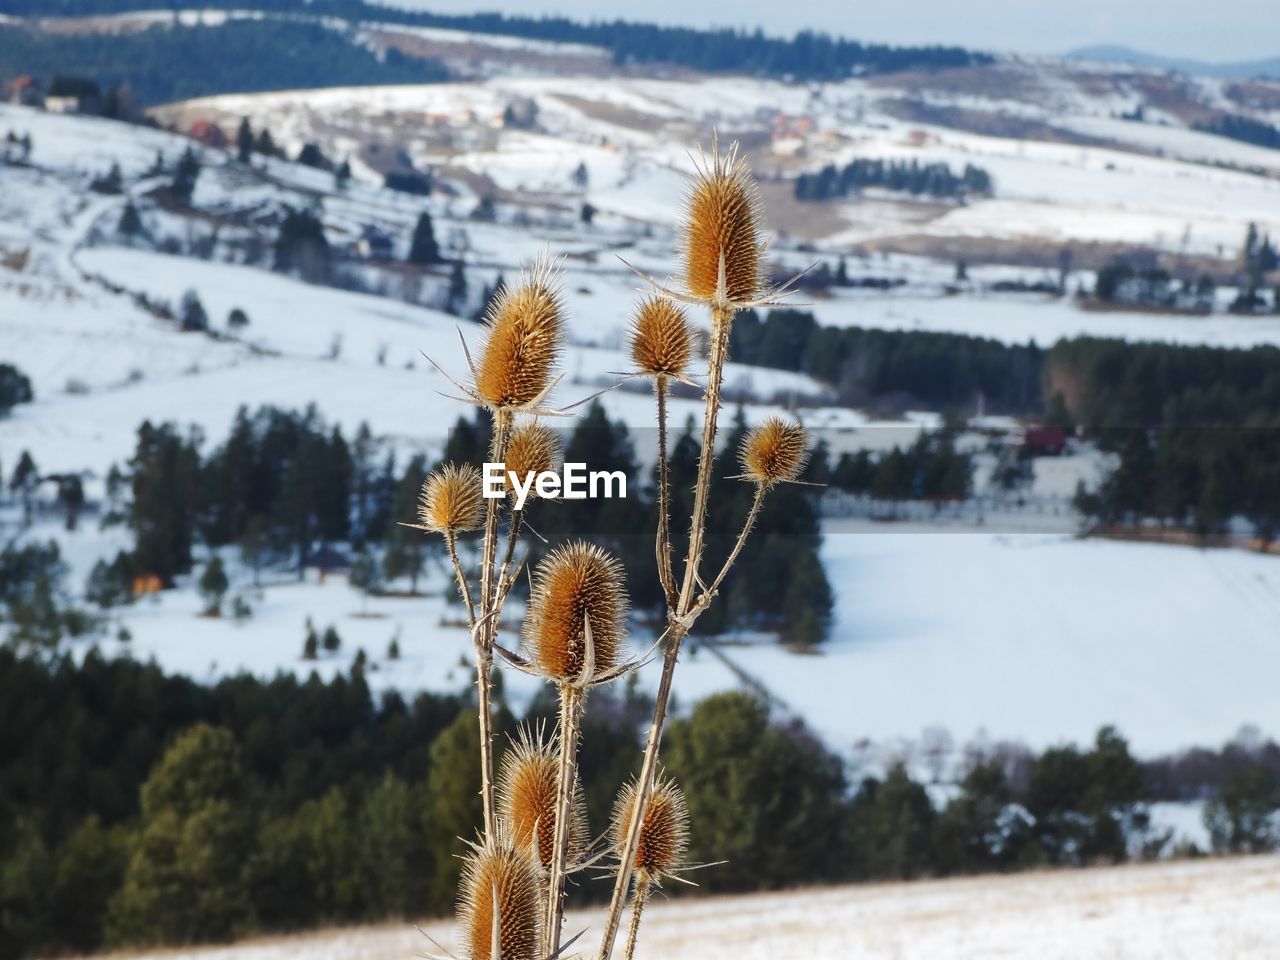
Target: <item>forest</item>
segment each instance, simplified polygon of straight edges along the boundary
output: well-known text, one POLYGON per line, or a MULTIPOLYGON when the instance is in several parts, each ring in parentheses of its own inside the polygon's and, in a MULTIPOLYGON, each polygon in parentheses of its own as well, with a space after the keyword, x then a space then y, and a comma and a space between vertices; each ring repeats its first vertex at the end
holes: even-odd
POLYGON ((948 199, 959 199, 971 195, 990 196, 994 190, 994 181, 986 169, 967 163, 959 173, 954 172, 948 164, 939 162, 921 164, 918 160, 901 161, 872 158, 858 158, 840 169, 830 163, 815 173, 802 173, 794 180, 794 195, 796 200, 818 202, 855 196, 865 189, 870 188, 948 199))
MULTIPOLYGON (((733 28, 705 30, 620 20, 583 23, 562 17, 509 16, 497 13, 451 14, 406 10, 354 0, 248 0, 214 0, 200 5, 210 9, 258 10, 295 17, 287 20, 261 20, 215 28, 145 31, 153 37, 129 51, 126 35, 67 38, 44 48, 42 59, 22 58, 18 46, 34 42, 21 28, 0 29, 0 39, 9 34, 9 44, 0 47, 0 74, 78 72, 109 80, 113 64, 139 62, 126 57, 129 52, 145 55, 151 72, 183 62, 180 48, 198 54, 206 76, 180 80, 159 75, 132 85, 137 95, 149 103, 197 94, 176 88, 217 79, 238 86, 200 91, 206 93, 321 85, 306 78, 316 56, 329 55, 343 72, 322 85, 431 81, 434 66, 390 57, 380 65, 368 51, 334 31, 298 18, 337 17, 356 23, 364 21, 461 30, 597 46, 609 50, 616 64, 663 63, 711 72, 730 72, 799 80, 830 80, 858 73, 883 73, 915 69, 941 69, 990 62, 992 57, 955 47, 868 44, 804 30, 787 39, 733 28), (245 50, 273 50, 276 56, 227 56, 228 50, 245 50), (209 58, 215 46, 229 62, 217 68, 209 58), (102 65, 102 76, 84 64, 102 65), (194 30, 205 30, 198 40, 191 37, 194 30), (22 65, 35 62, 43 64, 40 69, 22 65), (163 92, 144 95, 143 89, 163 92)), ((78 16, 154 9, 155 3, 139 0, 10 0, 5 11, 14 16, 78 16)))
MULTIPOLYGON (((126 658, 24 656, 0 647, 0 701, 15 706, 0 729, 0 956, 44 956, 114 946, 198 942, 323 924, 447 914, 452 908, 462 837, 472 836, 480 820, 475 715, 467 694, 373 695, 360 665, 329 680, 235 676, 208 686, 126 658)), ((709 697, 670 725, 665 763, 687 794, 696 861, 726 860, 697 877, 704 891, 759 890, 806 883, 936 876, 1121 861, 1167 848, 1169 836, 1148 826, 1146 803, 1161 798, 1212 797, 1204 816, 1215 851, 1256 852, 1275 846, 1264 818, 1280 807, 1280 746, 1248 742, 1141 764, 1117 731, 1105 727, 1088 747, 1060 746, 1035 754, 1013 744, 974 744, 959 755, 955 798, 940 808, 928 786, 947 766, 942 740, 921 743, 910 766, 900 760, 875 773, 852 768, 803 728, 744 693, 709 697)), ((631 687, 600 695, 586 722, 580 758, 589 824, 605 824, 614 793, 637 760, 646 701, 631 687)), ((585 878, 571 890, 577 901, 601 898, 608 886, 585 878)), ((550 698, 535 701, 524 719, 533 723, 554 711, 550 698)), ((505 701, 498 712, 504 740, 517 726, 505 701)))
POLYGON ((136 104, 147 105, 214 94, 328 86, 437 82, 447 79, 447 73, 437 62, 406 57, 391 49, 382 59, 344 34, 307 19, 231 20, 218 26, 155 26, 137 32, 65 34, 39 31, 22 26, 0 25, 0 78, 28 74, 51 80, 60 75, 91 77, 103 90, 126 91, 136 104))

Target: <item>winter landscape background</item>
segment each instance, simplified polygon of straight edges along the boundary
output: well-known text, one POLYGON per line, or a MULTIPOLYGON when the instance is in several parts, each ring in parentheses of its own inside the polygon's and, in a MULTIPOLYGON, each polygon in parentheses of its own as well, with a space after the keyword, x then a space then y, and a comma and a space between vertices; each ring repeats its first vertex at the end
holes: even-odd
MULTIPOLYGON (((791 306, 736 320, 722 436, 779 412, 797 417, 821 444, 808 476, 771 514, 678 671, 671 766, 688 774, 695 835, 730 837, 698 881, 717 894, 872 880, 877 884, 656 907, 640 956, 697 943, 696 956, 1263 956, 1278 931, 1280 815, 1280 563, 1274 555, 1280 511, 1280 69, 1132 65, 1114 51, 1059 57, 553 21, 439 15, 343 2, 162 10, 120 0, 12 1, 0 26, 0 703, 0 954, 25 956, 227 939, 355 922, 390 925, 217 948, 237 958, 299 951, 343 958, 429 950, 406 921, 449 912, 457 837, 475 826, 468 768, 445 776, 466 740, 471 645, 442 552, 408 529, 424 472, 445 456, 481 459, 482 431, 428 358, 460 376, 489 297, 544 250, 563 259, 569 330, 557 403, 594 395, 631 367, 625 340, 642 270, 662 278, 676 271, 674 227, 698 145, 739 140, 758 178, 777 278, 805 271, 791 306), (142 785, 201 780, 202 723, 227 732, 236 755, 194 808, 149 805, 142 785)), ((585 535, 652 565, 653 405, 648 393, 624 384, 558 427, 592 467, 628 468, 634 497, 613 507, 537 504, 532 524, 552 538, 585 535)), ((594 816, 633 766, 654 670, 604 701, 584 775, 594 816)), ((549 709, 537 680, 503 671, 504 725, 549 709)), ((651 597, 633 586, 633 648, 652 642, 651 597)), ((570 921, 591 925, 600 893, 584 881, 570 921)), ((702 407, 691 390, 672 399, 676 428, 702 407)), ((724 531, 746 505, 726 498, 724 531)))

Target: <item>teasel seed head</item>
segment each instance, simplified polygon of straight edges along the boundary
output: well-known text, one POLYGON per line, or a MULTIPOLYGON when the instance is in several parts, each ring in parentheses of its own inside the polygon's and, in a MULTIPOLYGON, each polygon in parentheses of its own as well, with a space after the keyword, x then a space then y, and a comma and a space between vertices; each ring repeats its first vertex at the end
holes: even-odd
POLYGON ((490 305, 485 318, 487 334, 475 372, 475 395, 491 408, 519 408, 538 402, 551 384, 551 370, 559 355, 563 340, 564 308, 558 271, 544 257, 515 284, 502 290, 490 305))
POLYGON ((627 607, 627 600, 621 563, 600 547, 583 542, 574 542, 552 550, 537 568, 524 629, 524 642, 537 669, 552 681, 571 684, 583 679, 588 655, 586 623, 590 623, 592 677, 605 672, 617 665, 623 639, 627 607))
POLYGON ((481 474, 477 468, 469 464, 456 465, 451 463, 431 472, 425 481, 419 499, 419 519, 422 526, 440 533, 453 533, 477 529, 481 524, 483 512, 483 498, 481 474))
POLYGON ((693 353, 694 331, 683 308, 667 299, 651 295, 640 303, 633 318, 629 344, 632 358, 639 372, 651 376, 683 376, 693 353))
MULTIPOLYGON (((522 481, 531 472, 535 474, 554 470, 562 455, 560 439, 553 430, 537 422, 526 422, 518 425, 513 429, 508 440, 504 459, 506 471, 515 473, 522 481)), ((508 493, 513 492, 509 477, 505 480, 508 493)), ((529 496, 536 496, 535 488, 530 487, 529 496)))
POLYGON ((485 845, 475 847, 464 859, 459 892, 458 915, 461 937, 466 947, 465 960, 538 960, 545 896, 542 871, 533 857, 513 844, 509 837, 500 834, 485 845))
POLYGON ((681 239, 687 293, 709 302, 716 301, 721 259, 725 262, 726 298, 731 303, 746 303, 754 300, 764 291, 765 275, 763 260, 764 245, 760 236, 760 208, 757 189, 745 159, 740 156, 736 142, 726 153, 721 153, 713 140, 711 155, 703 159, 688 194, 681 239))
POLYGON ((766 487, 798 479, 807 461, 806 434, 802 426, 771 416, 765 422, 749 431, 740 449, 740 463, 748 479, 766 487))
MULTIPOLYGON (((554 845, 559 757, 554 745, 536 738, 526 730, 514 743, 503 759, 498 780, 498 804, 500 815, 510 830, 515 847, 532 855, 545 871, 551 867, 554 845)), ((579 861, 587 842, 587 824, 580 780, 575 782, 569 818, 569 864, 579 861)))
MULTIPOLYGON (((654 789, 641 824, 635 862, 636 875, 641 881, 657 883, 665 875, 672 875, 683 866, 689 838, 687 805, 682 791, 672 779, 659 775, 655 781, 654 789)), ((621 851, 625 843, 636 800, 635 783, 627 783, 621 790, 613 806, 612 839, 616 850, 621 851)))

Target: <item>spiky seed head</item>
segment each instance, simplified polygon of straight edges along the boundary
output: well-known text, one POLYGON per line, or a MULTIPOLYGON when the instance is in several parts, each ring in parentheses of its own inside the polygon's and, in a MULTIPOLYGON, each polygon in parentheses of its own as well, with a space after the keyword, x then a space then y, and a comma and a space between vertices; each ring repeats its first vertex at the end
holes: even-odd
POLYGON ((679 376, 685 372, 693 352, 694 332, 684 309, 667 299, 651 296, 641 302, 633 318, 630 339, 631 356, 639 371, 652 376, 674 375, 679 376))
POLYGON ((542 871, 530 854, 517 848, 507 836, 500 835, 484 846, 476 846, 464 859, 459 893, 458 916, 462 940, 466 946, 466 960, 536 960, 539 954, 544 898, 542 871), (493 949, 495 912, 498 929, 496 955, 493 949))
MULTIPOLYGON (((683 864, 689 838, 687 805, 682 791, 672 779, 659 775, 655 781, 654 791, 646 810, 641 827, 635 862, 636 873, 641 879, 653 882, 679 869, 683 864)), ((620 853, 625 843, 636 800, 636 786, 633 782, 624 785, 615 802, 613 814, 612 837, 615 848, 620 853)))
POLYGON ((730 302, 741 303, 755 300, 763 290, 764 275, 758 192, 746 161, 740 156, 736 142, 726 153, 721 153, 714 142, 711 155, 702 160, 687 197, 681 240, 687 292, 696 297, 710 301, 716 298, 721 256, 724 260, 727 298, 730 302))
MULTIPOLYGON (((532 854, 544 870, 550 870, 554 848, 559 756, 553 744, 541 741, 525 730, 504 756, 499 773, 497 798, 500 815, 510 830, 514 843, 519 849, 532 854)), ((587 843, 587 825, 580 781, 575 781, 569 820, 569 863, 577 862, 587 843)))
POLYGON ((583 542, 574 542, 552 550, 537 568, 524 629, 524 641, 538 669, 550 679, 561 682, 572 682, 582 674, 586 660, 586 622, 590 622, 594 675, 606 671, 617 664, 624 633, 627 600, 621 563, 602 548, 583 542))
MULTIPOLYGON (((531 472, 535 474, 554 470, 561 457, 561 445, 559 437, 550 428, 535 422, 528 422, 517 425, 510 434, 504 459, 506 472, 515 473, 522 481, 531 472)), ((505 481, 508 492, 513 492, 509 476, 505 481)), ((535 488, 530 487, 529 496, 535 495, 535 488)))
POLYGON ((803 427, 776 417, 770 417, 763 423, 749 432, 743 442, 740 452, 740 463, 746 475, 755 482, 764 486, 771 486, 778 483, 796 480, 803 470, 807 459, 806 443, 807 439, 803 427))
POLYGON ((419 519, 422 526, 440 533, 452 533, 476 529, 481 525, 483 498, 481 475, 477 468, 469 464, 456 465, 451 463, 431 472, 425 481, 419 497, 419 519))
POLYGON ((475 392, 491 408, 525 407, 539 398, 550 382, 551 370, 559 355, 563 339, 564 311, 559 274, 546 259, 542 259, 512 287, 506 287, 495 297, 486 314, 487 334, 475 373, 475 392))

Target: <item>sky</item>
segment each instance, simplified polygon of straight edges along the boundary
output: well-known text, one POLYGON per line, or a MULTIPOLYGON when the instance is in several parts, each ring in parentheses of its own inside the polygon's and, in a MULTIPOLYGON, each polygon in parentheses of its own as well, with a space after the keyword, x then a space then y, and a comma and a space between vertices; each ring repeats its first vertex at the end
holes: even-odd
POLYGON ((943 43, 993 51, 1051 55, 1090 45, 1117 44, 1156 54, 1215 62, 1250 60, 1280 56, 1280 3, 1275 0, 1164 0, 1159 5, 1146 0, 917 0, 907 5, 829 0, 789 0, 785 3, 727 2, 723 0, 647 0, 642 5, 592 0, 384 0, 398 6, 427 8, 441 12, 472 12, 497 9, 507 13, 537 15, 554 12, 580 19, 627 19, 699 26, 763 27, 771 33, 790 34, 805 26, 858 39, 902 44, 943 43))

